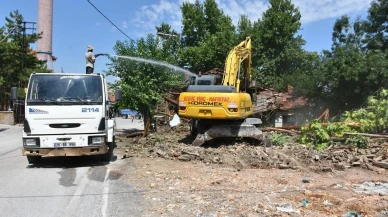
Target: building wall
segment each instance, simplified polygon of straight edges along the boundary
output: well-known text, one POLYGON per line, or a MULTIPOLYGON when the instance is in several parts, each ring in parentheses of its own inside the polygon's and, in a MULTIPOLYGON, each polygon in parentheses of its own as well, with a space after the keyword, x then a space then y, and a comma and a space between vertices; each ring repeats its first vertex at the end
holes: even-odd
POLYGON ((275 113, 274 120, 274 126, 277 127, 282 127, 287 126, 298 125, 297 122, 298 121, 297 118, 298 117, 296 113, 295 115, 295 112, 289 111, 279 111, 275 113))
POLYGON ((322 113, 321 109, 318 110, 307 107, 302 107, 304 108, 300 108, 287 111, 277 111, 274 115, 271 122, 272 122, 273 126, 278 127, 290 126, 297 125, 299 126, 305 124, 314 119, 318 118, 321 113, 322 113))
POLYGON ((11 112, 7 111, 0 111, 0 124, 9 125, 14 125, 14 114, 11 110, 11 112))
POLYGON ((283 111, 285 110, 269 111, 264 113, 260 113, 253 115, 253 117, 261 119, 263 123, 262 127, 278 127, 294 125, 299 126, 306 124, 313 120, 318 118, 325 110, 327 108, 317 108, 305 106, 306 107, 296 108, 291 110, 283 111))

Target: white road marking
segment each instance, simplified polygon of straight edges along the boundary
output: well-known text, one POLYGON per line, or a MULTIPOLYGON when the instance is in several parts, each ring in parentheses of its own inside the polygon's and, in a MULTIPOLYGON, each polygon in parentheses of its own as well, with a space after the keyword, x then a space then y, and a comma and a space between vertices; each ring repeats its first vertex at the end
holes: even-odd
MULTIPOLYGON (((74 216, 72 213, 79 203, 79 201, 81 197, 84 192, 87 185, 89 181, 88 174, 88 170, 82 177, 79 184, 76 189, 64 213, 67 216, 74 216)), ((77 172, 81 170, 82 169, 77 169, 77 172)))
POLYGON ((101 212, 103 217, 106 217, 107 215, 108 208, 109 190, 109 182, 108 178, 110 171, 110 169, 107 169, 106 172, 104 180, 103 189, 103 194, 102 203, 101 212))

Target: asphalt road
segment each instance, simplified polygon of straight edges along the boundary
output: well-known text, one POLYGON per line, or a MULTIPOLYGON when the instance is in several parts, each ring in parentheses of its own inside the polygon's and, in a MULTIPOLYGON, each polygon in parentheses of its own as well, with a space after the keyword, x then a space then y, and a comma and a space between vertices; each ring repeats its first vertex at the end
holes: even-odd
POLYGON ((0 125, 0 216, 22 216, 27 217, 32 216, 47 217, 62 216, 85 216, 89 217, 102 216, 142 216, 142 203, 141 194, 135 191, 133 187, 129 182, 124 180, 126 170, 132 170, 130 161, 126 160, 115 159, 108 164, 103 164, 95 158, 87 157, 43 158, 39 164, 35 165, 29 165, 25 156, 22 156, 21 147, 21 134, 22 128, 10 126, 0 125))
POLYGON ((125 119, 121 117, 116 117, 116 128, 119 130, 143 130, 144 128, 144 126, 143 119, 134 119, 133 122, 131 118, 125 119))

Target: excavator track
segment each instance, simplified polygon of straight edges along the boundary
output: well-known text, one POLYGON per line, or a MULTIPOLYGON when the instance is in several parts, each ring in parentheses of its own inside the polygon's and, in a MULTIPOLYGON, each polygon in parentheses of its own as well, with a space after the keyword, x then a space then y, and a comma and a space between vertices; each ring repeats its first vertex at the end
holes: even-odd
POLYGON ((264 142, 266 146, 270 145, 268 140, 265 139, 262 131, 258 127, 259 122, 254 118, 248 118, 244 121, 221 121, 197 120, 192 124, 192 135, 196 137, 192 144, 194 146, 201 146, 205 143, 214 139, 219 138, 250 138, 259 141, 264 142))

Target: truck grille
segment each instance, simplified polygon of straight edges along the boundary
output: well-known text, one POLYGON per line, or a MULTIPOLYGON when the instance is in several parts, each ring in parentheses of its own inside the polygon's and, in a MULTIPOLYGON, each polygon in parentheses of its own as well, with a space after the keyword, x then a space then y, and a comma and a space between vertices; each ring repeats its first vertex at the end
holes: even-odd
POLYGON ((64 123, 60 124, 50 124, 49 126, 52 128, 75 128, 80 127, 81 124, 77 123, 64 123))

